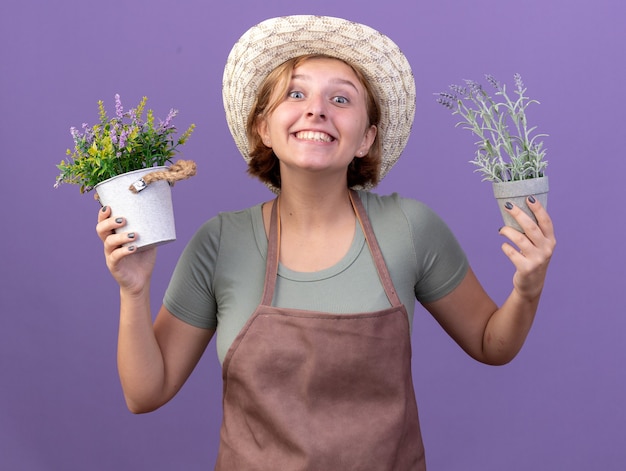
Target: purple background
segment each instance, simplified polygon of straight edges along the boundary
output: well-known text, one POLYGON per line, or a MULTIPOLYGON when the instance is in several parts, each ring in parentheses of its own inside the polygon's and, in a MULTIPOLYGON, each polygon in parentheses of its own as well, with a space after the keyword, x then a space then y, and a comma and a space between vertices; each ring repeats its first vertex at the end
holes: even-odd
POLYGON ((94 232, 98 204, 71 185, 54 191, 55 167, 71 144, 68 127, 96 121, 98 98, 112 111, 115 92, 129 108, 146 95, 157 116, 164 118, 171 106, 179 109, 178 126, 198 125, 182 157, 196 159, 200 174, 174 188, 178 241, 160 249, 153 285, 153 310, 157 309, 177 257, 199 224, 220 211, 242 208, 272 197, 265 187, 250 179, 225 124, 220 88, 224 61, 235 40, 250 26, 270 16, 308 13, 347 17, 382 30, 397 42, 413 64, 417 85, 417 115, 411 139, 400 162, 377 190, 381 193, 397 192, 426 201, 447 221, 461 240, 481 281, 499 303, 510 290, 512 267, 500 250, 500 218, 488 184, 472 173, 473 137, 453 126, 455 118, 437 104, 432 94, 465 78, 480 79, 487 72, 508 83, 515 72, 521 73, 532 97, 543 103, 530 111, 530 119, 546 133, 551 184, 550 207, 559 239, 536 322, 522 353, 509 365, 496 368, 478 364, 465 355, 423 310, 417 309, 414 330, 414 375, 429 466, 431 470, 622 470, 626 468, 625 285, 624 188, 625 10, 623 0, 545 0, 399 1, 325 0, 313 2, 238 0, 217 3, 208 1, 86 1, 3 0, 0 10, 0 134, 3 179, 0 188, 2 224, 0 303, 0 468, 4 470, 212 470, 217 448, 221 401, 221 377, 213 343, 192 377, 174 401, 154 413, 137 417, 126 411, 117 377, 115 359, 118 291, 104 264, 101 245, 94 232))

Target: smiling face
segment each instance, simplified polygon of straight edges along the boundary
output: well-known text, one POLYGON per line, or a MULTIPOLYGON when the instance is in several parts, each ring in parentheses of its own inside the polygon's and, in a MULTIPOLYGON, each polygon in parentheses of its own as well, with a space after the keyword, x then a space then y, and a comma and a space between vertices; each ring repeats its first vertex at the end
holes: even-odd
MULTIPOLYGON (((275 82, 270 95, 265 97, 267 107, 262 114, 256 116, 256 131, 263 144, 272 150, 280 162, 281 179, 303 174, 340 178, 345 182, 348 166, 353 160, 366 155, 376 138, 376 126, 372 124, 369 109, 377 107, 353 68, 340 60, 324 57, 314 57, 297 62, 291 73, 283 79, 275 82)), ((263 101, 262 95, 258 100, 263 101)))

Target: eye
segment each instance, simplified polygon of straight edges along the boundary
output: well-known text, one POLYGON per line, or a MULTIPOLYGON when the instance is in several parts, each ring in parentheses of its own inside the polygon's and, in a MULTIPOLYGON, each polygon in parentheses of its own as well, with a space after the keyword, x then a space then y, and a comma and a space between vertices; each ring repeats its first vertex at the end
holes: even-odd
POLYGON ((338 104, 348 104, 349 102, 348 98, 341 96, 337 96, 333 98, 333 102, 337 103, 338 104))
POLYGON ((289 98, 300 99, 304 97, 304 94, 301 92, 296 90, 288 92, 288 96, 289 98))

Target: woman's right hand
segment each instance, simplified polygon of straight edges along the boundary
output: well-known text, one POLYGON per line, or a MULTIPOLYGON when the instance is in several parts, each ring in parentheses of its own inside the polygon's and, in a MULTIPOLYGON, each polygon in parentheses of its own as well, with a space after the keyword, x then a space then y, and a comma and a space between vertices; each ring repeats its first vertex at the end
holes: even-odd
POLYGON ((123 217, 111 218, 111 208, 105 206, 98 212, 98 223, 96 227, 96 231, 99 237, 103 242, 106 265, 114 278, 123 290, 133 293, 139 293, 148 287, 156 259, 156 247, 139 251, 132 245, 128 246, 122 245, 140 238, 138 233, 119 232, 115 234, 115 230, 122 228, 127 222, 123 217))

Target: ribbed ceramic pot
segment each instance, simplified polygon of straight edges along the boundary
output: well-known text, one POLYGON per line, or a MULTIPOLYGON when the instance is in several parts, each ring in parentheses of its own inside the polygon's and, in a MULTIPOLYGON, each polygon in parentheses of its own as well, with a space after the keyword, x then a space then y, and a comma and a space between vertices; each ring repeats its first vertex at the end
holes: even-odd
POLYGON ((496 182, 492 183, 494 195, 497 201, 505 225, 513 227, 522 233, 524 231, 506 209, 505 204, 509 202, 517 206, 536 221, 536 219, 527 204, 527 197, 531 195, 545 208, 547 208, 548 190, 549 190, 548 177, 547 176, 525 180, 506 182, 496 182))
POLYGON ((95 190, 102 205, 111 208, 111 218, 124 217, 128 223, 119 230, 125 232, 134 232, 138 235, 135 240, 128 242, 125 246, 133 245, 140 250, 174 241, 176 237, 174 216, 170 184, 164 180, 153 182, 137 193, 132 192, 129 187, 138 181, 145 175, 154 171, 166 169, 166 167, 152 167, 122 174, 104 181, 95 186, 95 190))

